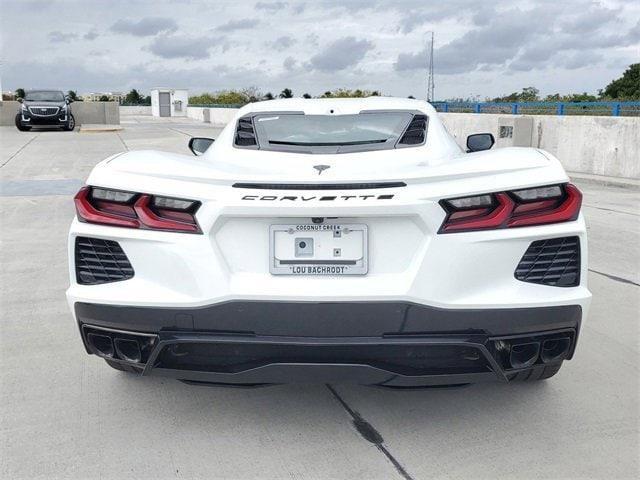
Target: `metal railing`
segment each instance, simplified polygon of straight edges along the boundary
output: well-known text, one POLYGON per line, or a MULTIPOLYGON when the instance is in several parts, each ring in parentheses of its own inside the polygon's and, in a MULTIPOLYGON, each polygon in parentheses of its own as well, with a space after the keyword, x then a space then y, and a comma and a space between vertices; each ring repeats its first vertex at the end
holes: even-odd
POLYGON ((430 102, 438 112, 464 113, 522 114, 541 115, 589 115, 612 116, 640 116, 640 101, 630 101, 620 102, 603 101, 599 102, 517 102, 511 103, 489 102, 430 102))

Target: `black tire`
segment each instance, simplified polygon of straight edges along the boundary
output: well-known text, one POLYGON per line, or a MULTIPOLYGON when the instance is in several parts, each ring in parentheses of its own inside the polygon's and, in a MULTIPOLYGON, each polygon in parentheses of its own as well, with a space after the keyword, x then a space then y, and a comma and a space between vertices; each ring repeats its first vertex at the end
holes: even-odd
POLYGON ((137 374, 141 373, 141 370, 131 365, 128 365, 124 364, 111 360, 105 359, 105 362, 111 367, 116 370, 118 370, 124 372, 137 374))
POLYGON ((544 380, 552 377, 557 374, 561 367, 562 363, 556 363, 558 364, 546 365, 538 365, 528 370, 523 371, 516 374, 510 378, 510 381, 533 381, 544 380))
POLYGON ((23 125, 21 119, 21 115, 18 113, 15 118, 15 125, 19 131, 29 131, 31 130, 31 126, 27 126, 23 125))
POLYGON ((75 127, 75 119, 73 115, 69 113, 69 117, 67 123, 64 125, 63 129, 66 131, 73 131, 75 127))

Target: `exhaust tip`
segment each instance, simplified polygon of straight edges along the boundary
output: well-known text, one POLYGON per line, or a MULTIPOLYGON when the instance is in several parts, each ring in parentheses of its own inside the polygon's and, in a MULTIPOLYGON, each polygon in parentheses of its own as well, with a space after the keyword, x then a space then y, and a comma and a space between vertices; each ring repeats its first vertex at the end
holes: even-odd
POLYGON ((109 358, 113 358, 114 354, 114 346, 111 337, 107 335, 98 334, 94 333, 89 333, 87 337, 89 344, 96 354, 100 356, 109 358))
POLYGON ((540 358, 541 358, 542 362, 547 363, 563 360, 567 357, 570 349, 571 341, 569 337, 561 337, 559 338, 545 340, 542 345, 542 350, 540 358))
POLYGON ((119 358, 130 362, 139 363, 141 362, 142 356, 141 350, 139 345, 137 341, 133 340, 120 338, 116 338, 114 342, 115 344, 115 349, 119 358))
POLYGON ((512 368, 526 368, 532 366, 538 358, 540 350, 540 342, 529 342, 531 343, 512 344, 509 359, 512 368))

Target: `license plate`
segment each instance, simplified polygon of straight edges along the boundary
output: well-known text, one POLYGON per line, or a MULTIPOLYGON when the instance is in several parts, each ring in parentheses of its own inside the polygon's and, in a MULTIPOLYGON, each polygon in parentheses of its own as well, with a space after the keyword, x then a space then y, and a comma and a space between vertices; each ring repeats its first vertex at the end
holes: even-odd
POLYGON ((270 273, 277 275, 363 275, 368 272, 368 235, 367 226, 363 224, 284 224, 270 226, 270 273))

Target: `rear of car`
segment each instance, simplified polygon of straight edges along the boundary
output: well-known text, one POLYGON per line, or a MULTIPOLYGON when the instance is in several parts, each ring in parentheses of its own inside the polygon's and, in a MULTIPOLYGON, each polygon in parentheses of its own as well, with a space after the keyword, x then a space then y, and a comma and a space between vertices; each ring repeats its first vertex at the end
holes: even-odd
POLYGON ((557 160, 538 150, 509 148, 464 154, 447 133, 432 108, 423 102, 395 99, 269 102, 243 108, 203 157, 192 158, 155 152, 132 152, 109 158, 96 167, 76 199, 77 216, 69 233, 70 285, 67 295, 88 352, 101 356, 116 368, 196 382, 235 384, 344 381, 397 387, 546 378, 557 372, 563 361, 572 357, 590 297, 586 284, 586 232, 580 209, 581 193, 571 185, 557 160))

